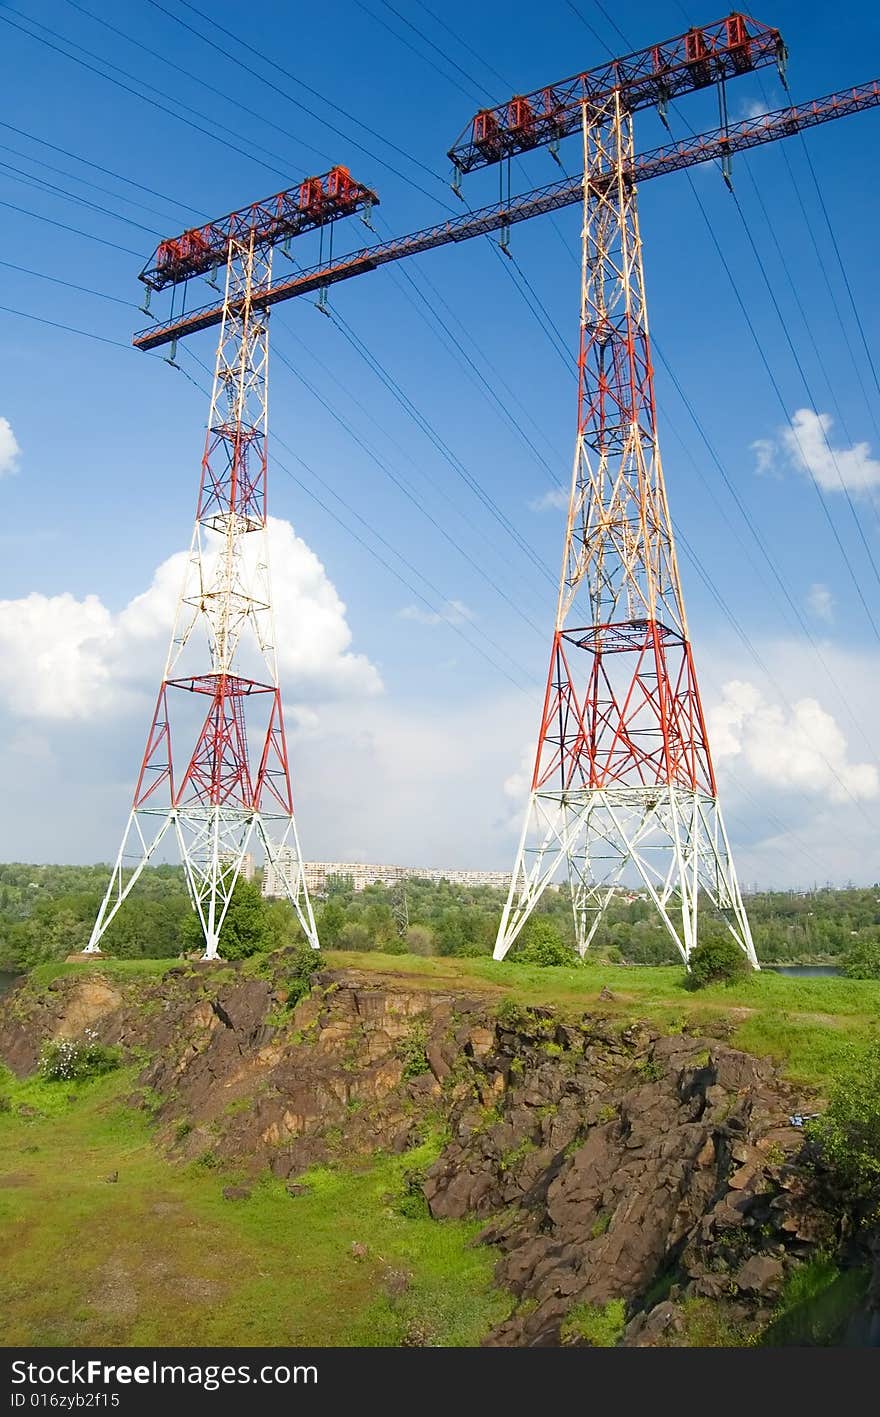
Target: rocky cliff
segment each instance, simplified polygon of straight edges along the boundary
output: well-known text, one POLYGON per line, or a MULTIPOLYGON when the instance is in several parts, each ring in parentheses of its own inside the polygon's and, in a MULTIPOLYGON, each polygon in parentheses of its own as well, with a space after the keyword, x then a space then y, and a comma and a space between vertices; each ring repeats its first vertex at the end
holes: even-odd
POLYGON ((78 1036, 87 1027, 143 1065, 132 1102, 155 1115, 158 1141, 174 1158, 206 1158, 294 1180, 307 1166, 383 1149, 401 1152, 430 1135, 438 1136, 438 1159, 412 1181, 437 1219, 472 1214, 486 1219, 480 1242, 498 1249, 497 1279, 513 1296, 510 1316, 485 1341, 499 1346, 589 1342, 596 1316, 616 1323, 615 1339, 630 1346, 694 1343, 694 1327, 711 1309, 713 1341, 744 1342, 764 1325, 791 1269, 832 1236, 832 1221, 818 1206, 799 1161, 803 1134, 788 1121, 804 1104, 768 1065, 713 1038, 667 1035, 599 1013, 561 1018, 548 1008, 525 1008, 495 995, 453 993, 427 987, 421 979, 343 971, 317 974, 310 994, 295 1003, 283 953, 262 978, 228 966, 181 966, 157 981, 117 982, 108 972, 64 976, 41 992, 23 986, 0 1004, 0 1057, 20 1075, 35 1068, 43 1039, 78 1036))

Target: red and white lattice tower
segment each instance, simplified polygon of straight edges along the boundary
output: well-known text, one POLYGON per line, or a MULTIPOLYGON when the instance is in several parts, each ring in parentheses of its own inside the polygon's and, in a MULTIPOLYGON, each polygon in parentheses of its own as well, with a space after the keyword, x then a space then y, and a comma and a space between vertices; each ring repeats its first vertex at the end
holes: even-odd
POLYGON ((153 267, 141 276, 155 290, 225 266, 225 290, 195 525, 161 685, 123 842, 86 951, 97 952, 102 936, 168 833, 175 836, 192 902, 203 928, 206 958, 217 958, 220 930, 249 847, 259 844, 282 882, 310 946, 319 947, 296 826, 278 672, 267 538, 268 307, 260 299, 270 290, 273 247, 279 242, 378 200, 337 167, 325 179, 313 178, 286 192, 159 246, 153 267))
POLYGON ((628 175, 634 162, 632 116, 617 90, 582 107, 584 181, 578 431, 552 654, 526 819, 494 955, 503 959, 549 883, 565 868, 571 888, 578 950, 585 953, 617 885, 635 881, 647 892, 686 963, 697 941, 699 904, 711 903, 753 966, 758 964, 721 813, 689 637, 660 456, 635 184, 628 175))

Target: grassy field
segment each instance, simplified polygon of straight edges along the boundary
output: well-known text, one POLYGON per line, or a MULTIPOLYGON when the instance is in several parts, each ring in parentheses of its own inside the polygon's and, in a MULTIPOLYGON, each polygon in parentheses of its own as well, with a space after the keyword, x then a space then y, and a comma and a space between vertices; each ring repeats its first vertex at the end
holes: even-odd
POLYGON ((221 1193, 232 1178, 196 1165, 172 1165, 154 1144, 148 1119, 124 1104, 133 1082, 129 1072, 78 1084, 0 1079, 0 1094, 10 1106, 0 1113, 0 1307, 5 1345, 394 1345, 413 1340, 443 1345, 474 1345, 513 1305, 492 1287, 493 1251, 469 1245, 479 1224, 431 1221, 426 1214, 405 1215, 406 1170, 433 1159, 430 1145, 401 1157, 382 1157, 362 1171, 320 1169, 307 1174, 308 1194, 291 1198, 281 1183, 268 1178, 255 1186, 249 1199, 229 1201, 221 1193), (351 1246, 367 1247, 358 1258, 351 1246))

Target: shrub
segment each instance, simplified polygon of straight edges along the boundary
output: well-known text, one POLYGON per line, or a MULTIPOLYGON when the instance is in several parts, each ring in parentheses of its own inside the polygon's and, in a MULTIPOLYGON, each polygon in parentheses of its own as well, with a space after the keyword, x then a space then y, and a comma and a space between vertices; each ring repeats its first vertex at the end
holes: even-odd
POLYGON ((748 962, 743 952, 730 936, 710 936, 700 941, 691 954, 689 960, 689 971, 686 983, 688 988, 696 990, 712 983, 732 983, 744 977, 749 971, 748 962))
POLYGON ((608 1302, 604 1306, 586 1303, 577 1305, 570 1310, 561 1328, 561 1339, 565 1342, 581 1341, 589 1346, 604 1347, 614 1347, 622 1336, 626 1323, 624 1299, 616 1299, 608 1302))
POLYGON ((427 956, 434 954, 434 932, 430 927, 420 924, 413 924, 408 927, 405 940, 407 951, 418 955, 427 956))
POLYGON ((515 951, 515 957, 520 962, 538 965, 542 967, 573 966, 579 963, 579 959, 570 947, 564 941, 557 927, 552 920, 541 917, 533 917, 526 926, 521 937, 521 941, 515 951))
POLYGON ((47 1081, 77 1081, 111 1072, 120 1065, 121 1057, 119 1049, 106 1046, 97 1041, 97 1032, 87 1028, 79 1040, 64 1039, 44 1043, 41 1053, 39 1066, 41 1075, 47 1081))
POLYGON ((872 941, 863 941, 858 943, 845 953, 842 960, 843 972, 846 977, 852 979, 880 979, 880 943, 872 941))
POLYGON ((412 1166, 404 1170, 402 1178, 402 1187, 394 1207, 398 1214, 410 1219, 426 1219, 430 1214, 423 1188, 428 1168, 412 1166))
POLYGON ((314 974, 322 967, 321 954, 305 943, 295 948, 291 956, 289 972, 286 978, 286 986, 288 990, 288 1007, 292 1009, 298 1002, 310 992, 314 974))
POLYGON ((430 1070, 426 1052, 427 1032, 425 1022, 419 1021, 413 1025, 408 1035, 398 1041, 396 1048, 396 1055, 403 1063, 403 1080, 420 1076, 430 1070))
POLYGON ((495 1016, 501 1026, 515 1032, 529 1022, 529 1016, 525 1008, 511 998, 507 997, 500 1002, 495 1011, 495 1016))
POLYGON ((872 1222, 880 1218, 880 1041, 865 1051, 852 1051, 849 1060, 833 1090, 827 1110, 822 1117, 808 1124, 808 1134, 816 1147, 818 1163, 825 1172, 844 1207, 858 1219, 872 1222))
POLYGON ((374 948, 374 943, 369 931, 363 924, 355 921, 347 921, 340 930, 337 939, 337 946, 340 950, 359 951, 366 951, 374 948))

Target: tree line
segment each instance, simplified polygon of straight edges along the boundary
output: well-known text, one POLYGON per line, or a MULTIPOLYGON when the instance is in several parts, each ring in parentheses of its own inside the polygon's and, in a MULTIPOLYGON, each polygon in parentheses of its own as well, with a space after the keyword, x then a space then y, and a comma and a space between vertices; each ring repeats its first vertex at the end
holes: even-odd
MULTIPOLYGON (((376 885, 356 893, 349 877, 331 879, 325 899, 314 902, 320 938, 326 948, 456 956, 491 955, 505 893, 489 887, 468 887, 414 878, 392 888, 376 885)), ((87 866, 0 864, 0 970, 19 971, 84 949, 109 875, 107 866, 87 866)), ((880 954, 880 884, 865 888, 823 889, 801 894, 774 892, 753 895, 746 901, 759 957, 764 962, 821 961, 838 962, 860 952, 870 958, 880 954)), ((163 865, 144 870, 135 892, 119 912, 101 944, 107 953, 123 957, 171 957, 196 951, 200 945, 198 921, 190 905, 181 868, 163 865)), ((642 964, 675 963, 678 957, 649 900, 620 894, 611 901, 594 941, 595 954, 611 962, 642 964)), ((239 881, 221 940, 221 952, 232 958, 300 941, 303 937, 289 903, 261 897, 259 872, 254 882, 239 881)), ((565 959, 575 945, 569 892, 566 885, 546 892, 515 949, 565 959)))

